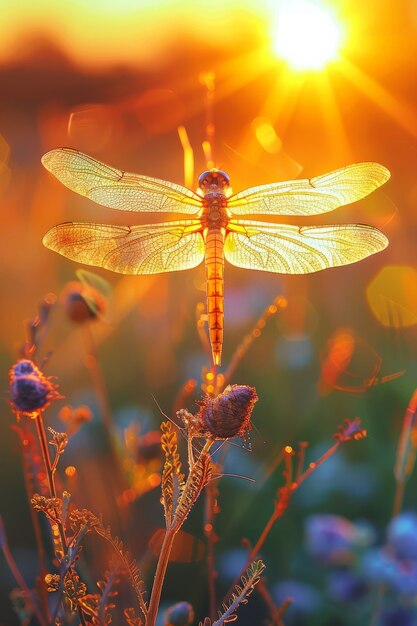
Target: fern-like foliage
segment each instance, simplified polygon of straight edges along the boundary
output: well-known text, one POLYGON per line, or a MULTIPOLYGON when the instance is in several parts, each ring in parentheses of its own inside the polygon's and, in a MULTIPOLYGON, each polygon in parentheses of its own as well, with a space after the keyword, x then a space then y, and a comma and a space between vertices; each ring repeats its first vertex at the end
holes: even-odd
POLYGON ((178 527, 182 525, 206 484, 210 481, 212 472, 211 459, 209 453, 202 453, 191 468, 186 482, 183 488, 178 504, 173 521, 173 525, 178 527))
POLYGON ((93 527, 96 533, 110 543, 117 555, 120 561, 122 566, 127 572, 131 581, 134 590, 137 597, 139 606, 145 618, 147 614, 147 607, 143 597, 143 584, 139 570, 136 561, 124 547, 123 542, 117 537, 113 537, 109 527, 105 528, 102 524, 99 524, 93 527))
POLYGON ((165 455, 165 461, 162 476, 162 494, 161 501, 164 507, 165 516, 167 528, 170 528, 173 520, 173 512, 184 485, 184 476, 181 470, 181 463, 178 451, 177 433, 172 428, 171 423, 168 421, 161 423, 161 443, 162 449, 165 455))
POLYGON ((251 563, 245 574, 241 578, 241 585, 236 585, 235 590, 228 602, 223 604, 223 612, 219 612, 219 618, 213 623, 207 616, 203 622, 199 622, 199 626, 218 626, 235 621, 237 618, 236 612, 240 605, 247 603, 248 598, 259 581, 261 575, 265 568, 265 564, 260 560, 251 563))

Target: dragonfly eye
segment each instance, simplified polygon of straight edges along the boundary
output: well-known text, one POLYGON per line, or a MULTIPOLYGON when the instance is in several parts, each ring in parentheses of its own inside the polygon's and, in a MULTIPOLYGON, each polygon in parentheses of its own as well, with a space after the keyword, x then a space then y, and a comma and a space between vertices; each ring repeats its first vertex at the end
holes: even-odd
POLYGON ((215 192, 218 191, 225 192, 230 186, 230 179, 227 173, 223 171, 219 170, 210 170, 202 173, 199 178, 199 186, 201 190, 205 193, 215 192))

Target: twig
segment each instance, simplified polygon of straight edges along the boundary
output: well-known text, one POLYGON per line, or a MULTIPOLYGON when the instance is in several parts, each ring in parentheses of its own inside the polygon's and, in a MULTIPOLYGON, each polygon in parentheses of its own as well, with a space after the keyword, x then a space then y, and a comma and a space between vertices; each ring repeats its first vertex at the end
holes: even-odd
POLYGON ((217 499, 219 494, 216 480, 212 480, 207 486, 205 490, 205 520, 204 529, 207 540, 207 564, 208 578, 209 600, 209 610, 210 618, 214 621, 216 617, 217 605, 216 590, 215 581, 217 574, 215 567, 215 555, 214 548, 217 538, 214 528, 215 516, 218 509, 217 499))

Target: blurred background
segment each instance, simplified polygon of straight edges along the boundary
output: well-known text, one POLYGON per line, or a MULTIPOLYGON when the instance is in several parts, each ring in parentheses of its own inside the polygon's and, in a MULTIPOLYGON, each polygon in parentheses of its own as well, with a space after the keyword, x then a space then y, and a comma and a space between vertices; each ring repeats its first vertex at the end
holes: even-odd
MULTIPOLYGON (((259 396, 250 441, 227 450, 225 471, 257 480, 224 477, 220 485, 220 512, 216 517, 219 599, 240 569, 242 537, 254 543, 272 511, 275 493, 282 482, 281 468, 270 471, 282 447, 309 440, 308 461, 320 457, 343 419, 359 416, 368 432, 367 439, 347 445, 303 485, 267 541, 262 554, 267 566, 267 582, 277 604, 288 595, 300 594, 302 610, 288 615, 288 623, 368 625, 372 611, 372 579, 361 577, 362 603, 346 609, 348 600, 329 583, 334 571, 309 550, 306 534, 313 515, 333 514, 367 526, 366 547, 384 544, 395 493, 393 467, 405 409, 416 385, 417 323, 416 213, 417 119, 416 91, 417 7, 411 0, 325 3, 225 0, 120 0, 60 1, 2 0, 0 35, 0 215, 2 306, 0 310, 0 377, 3 382, 0 501, 10 546, 29 584, 34 585, 37 558, 23 478, 21 448, 7 400, 7 374, 26 336, 25 322, 36 315, 39 301, 50 293, 58 296, 40 352, 51 355, 44 372, 57 378, 64 397, 47 412, 47 423, 59 430, 58 410, 66 404, 89 406, 94 418, 74 435, 62 461, 61 478, 80 506, 114 518, 114 498, 123 512, 123 539, 139 559, 145 555, 148 589, 151 584, 156 532, 163 526, 158 484, 159 461, 151 443, 163 417, 153 398, 172 418, 177 396, 190 378, 195 391, 183 402, 193 412, 207 382, 203 369, 209 365, 196 325, 204 298, 204 267, 160 276, 124 277, 94 269, 111 287, 105 314, 88 327, 71 323, 61 294, 78 267, 41 246, 45 230, 60 222, 76 220, 109 223, 152 223, 152 215, 127 215, 99 206, 65 189, 41 167, 40 156, 50 149, 68 145, 119 168, 196 187, 198 176, 212 162, 229 173, 234 191, 269 182, 315 176, 357 161, 376 161, 390 168, 392 179, 368 198, 308 223, 369 223, 381 229, 391 241, 386 251, 355 265, 308 276, 285 277, 226 266, 224 372, 243 338, 278 295, 286 306, 270 319, 234 373, 231 382, 255 386, 259 396), (98 359, 113 431, 130 488, 109 493, 105 471, 108 449, 100 419, 103 406, 89 358, 93 350, 98 359), (276 586, 283 583, 305 585, 287 592, 276 586), (318 41, 325 47, 316 58, 318 41)), ((184 530, 189 533, 178 562, 171 565, 163 597, 166 604, 185 599, 194 605, 199 620, 207 613, 203 508, 198 506, 184 530)), ((386 597, 386 624, 415 624, 409 595, 394 592, 386 597)), ((8 597, 15 581, 2 561, 0 624, 19 624, 8 597)), ((267 615, 263 602, 256 596, 241 612, 240 624, 260 623, 267 615)), ((409 479, 403 508, 415 510, 415 479, 409 479)))

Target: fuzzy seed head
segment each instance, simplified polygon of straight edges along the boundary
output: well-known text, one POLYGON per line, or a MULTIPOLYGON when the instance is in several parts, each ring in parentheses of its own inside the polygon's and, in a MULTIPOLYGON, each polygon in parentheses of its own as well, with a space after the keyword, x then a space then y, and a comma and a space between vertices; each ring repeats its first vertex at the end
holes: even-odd
POLYGON ((45 409, 54 398, 58 397, 56 387, 39 369, 32 361, 26 359, 21 359, 10 369, 9 376, 11 401, 14 411, 27 414, 32 414, 37 411, 45 409))
POLYGON ((207 397, 202 404, 198 413, 194 415, 183 409, 176 414, 183 420, 190 436, 220 439, 224 440, 236 437, 244 437, 251 428, 251 416, 254 404, 258 399, 255 388, 244 385, 228 385, 224 391, 215 398, 207 397))

